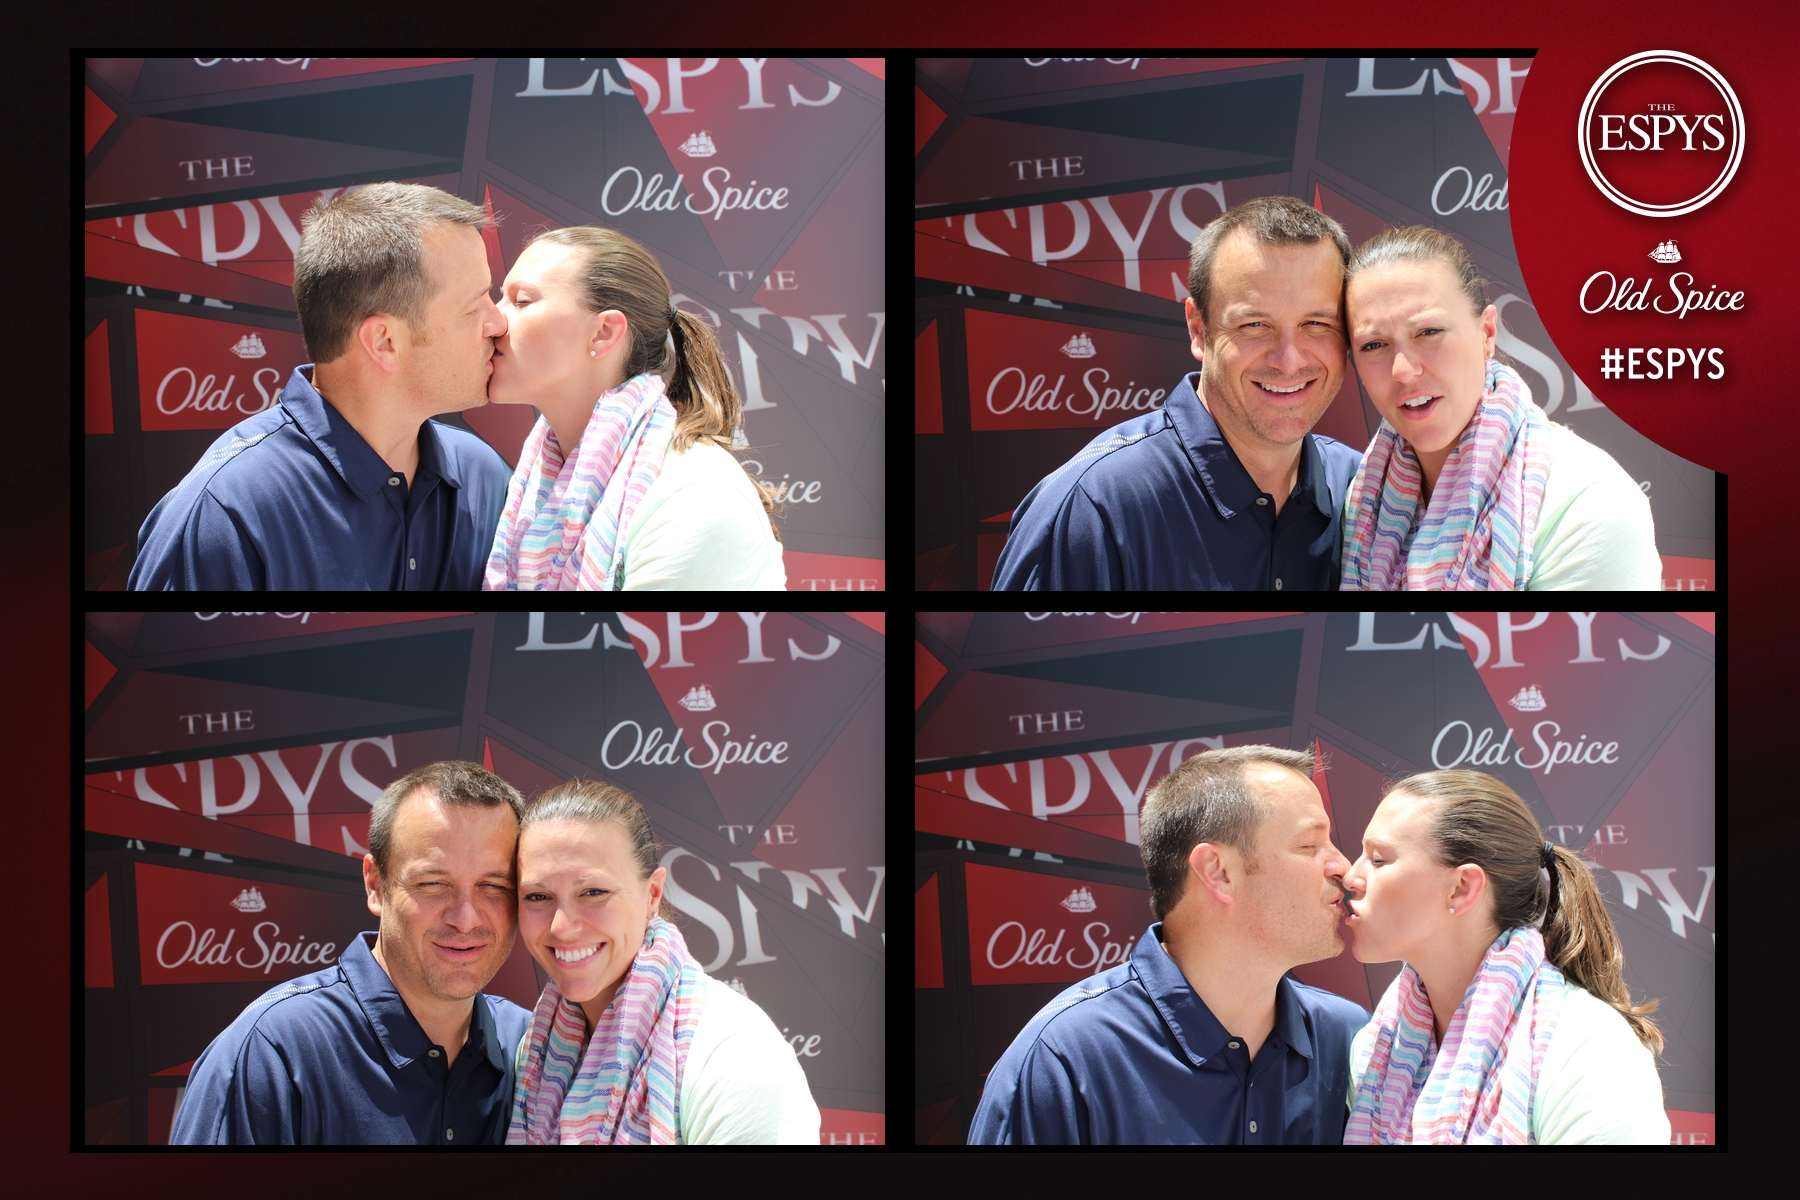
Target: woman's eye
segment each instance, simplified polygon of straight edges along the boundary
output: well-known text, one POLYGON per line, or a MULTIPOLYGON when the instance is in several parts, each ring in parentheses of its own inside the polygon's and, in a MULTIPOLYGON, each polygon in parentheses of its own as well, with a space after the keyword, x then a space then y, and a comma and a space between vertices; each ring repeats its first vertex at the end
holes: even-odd
POLYGON ((1378 858, 1371 858, 1371 864, 1375 866, 1382 865, 1382 861, 1378 858))
POLYGON ((1382 343, 1372 341, 1367 343, 1360 347, 1361 352, 1368 352, 1378 348, 1382 343))
POLYGON ((608 890, 595 888, 593 889, 588 889, 586 894, 592 896, 602 896, 608 894, 608 890))
POLYGON ((522 307, 531 302, 522 296, 520 296, 515 298, 513 302, 515 307, 522 307))

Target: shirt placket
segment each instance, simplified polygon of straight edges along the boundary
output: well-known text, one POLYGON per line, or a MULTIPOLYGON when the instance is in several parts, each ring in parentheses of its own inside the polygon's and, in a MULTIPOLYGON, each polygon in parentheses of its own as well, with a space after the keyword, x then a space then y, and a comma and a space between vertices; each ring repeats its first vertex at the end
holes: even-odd
POLYGON ((411 525, 409 509, 419 485, 418 476, 414 476, 412 488, 407 488, 404 477, 396 473, 388 478, 388 488, 395 493, 389 502, 394 503, 401 523, 402 531, 400 553, 399 590, 415 590, 420 587, 418 570, 417 551, 411 542, 411 525))

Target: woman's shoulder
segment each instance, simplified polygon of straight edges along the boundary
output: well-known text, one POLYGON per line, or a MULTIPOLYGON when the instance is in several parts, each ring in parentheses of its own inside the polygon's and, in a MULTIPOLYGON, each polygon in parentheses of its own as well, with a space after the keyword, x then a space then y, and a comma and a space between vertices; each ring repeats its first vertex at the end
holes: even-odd
POLYGON ((1571 982, 1566 987, 1558 1018, 1537 1079, 1533 1110, 1534 1135, 1539 1144, 1600 1143, 1666 1144, 1669 1132, 1660 1080, 1651 1051, 1639 1040, 1624 1016, 1602 999, 1571 982))
POLYGON ((702 995, 701 1012, 687 1056, 681 1091, 680 1119, 683 1143, 817 1143, 819 1115, 806 1078, 792 1047, 760 1005, 725 982, 706 975, 702 995))
POLYGON ((1534 541, 1535 568, 1527 590, 1572 589, 1661 590, 1661 560, 1655 545, 1654 526, 1649 501, 1635 481, 1605 450, 1581 438, 1566 426, 1551 423, 1551 460, 1534 541))

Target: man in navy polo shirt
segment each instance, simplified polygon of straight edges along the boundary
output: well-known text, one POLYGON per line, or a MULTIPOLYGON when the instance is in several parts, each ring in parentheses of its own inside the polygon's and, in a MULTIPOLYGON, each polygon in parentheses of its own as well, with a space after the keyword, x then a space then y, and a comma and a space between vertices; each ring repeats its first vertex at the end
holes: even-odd
POLYGON ((307 214, 296 255, 294 291, 306 349, 316 362, 296 368, 275 406, 240 423, 219 438, 182 481, 155 506, 142 527, 128 587, 149 590, 236 589, 479 589, 512 471, 495 451, 467 430, 428 418, 484 405, 494 341, 508 326, 489 294, 491 276, 480 228, 488 218, 484 208, 423 184, 376 183, 322 201, 307 214))
POLYGON ((473 763, 449 761, 422 767, 388 786, 373 807, 364 873, 369 909, 379 917, 379 932, 361 934, 328 969, 292 980, 254 1001, 195 1061, 170 1135, 171 1144, 423 1144, 453 1146, 503 1143, 513 1098, 513 1054, 532 1017, 525 1008, 480 991, 508 958, 516 933, 515 849, 523 802, 515 788, 473 763))
POLYGON ((1035 486, 1018 505, 992 581, 992 590, 1336 590, 1344 493, 1361 460, 1361 451, 1310 432, 1339 391, 1347 366, 1342 282, 1352 247, 1335 220, 1292 197, 1269 195, 1240 204, 1204 227, 1190 251, 1190 297, 1184 301, 1193 355, 1203 366, 1173 389, 1163 408, 1112 427, 1035 486))
POLYGON ((1137 942, 1128 961, 1062 992, 1027 1024, 991 1069, 968 1135, 969 1144, 1340 1144, 1345 1126, 1350 1042, 1370 1016, 1359 1004, 1291 979, 1289 968, 1341 952, 1342 876, 1351 864, 1332 842, 1328 813, 1312 783, 1312 754, 1266 746, 1242 746, 1196 755, 1154 785, 1141 812, 1141 843, 1156 921, 1137 942))

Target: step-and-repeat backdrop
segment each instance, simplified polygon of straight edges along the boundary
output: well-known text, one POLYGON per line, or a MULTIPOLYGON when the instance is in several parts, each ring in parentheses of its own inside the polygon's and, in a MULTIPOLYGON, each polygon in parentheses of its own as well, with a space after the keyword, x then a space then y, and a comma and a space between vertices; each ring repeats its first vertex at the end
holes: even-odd
MULTIPOLYGON (((1110 425, 1156 409, 1185 373, 1196 369, 1184 321, 1189 244, 1207 222, 1244 200, 1277 193, 1299 197, 1338 220, 1356 246, 1389 225, 1431 225, 1461 240, 1482 272, 1500 316, 1499 348, 1511 356, 1545 413, 1612 455, 1650 497, 1667 589, 1713 588, 1715 475, 1651 443, 1597 400, 1545 333, 1518 265, 1508 208, 1507 154, 1515 112, 1529 100, 1530 59, 920 59, 916 68, 915 212, 916 492, 915 584, 920 590, 988 588, 1014 508, 1035 484, 1110 425)), ((1381 420, 1352 372, 1314 430, 1363 451, 1381 420)))
MULTIPOLYGON (((1676 1143, 1713 1142, 1715 986, 1714 617, 1712 613, 920 613, 915 627, 916 1142, 961 1143, 989 1070, 1027 1020, 1060 991, 1125 959, 1152 921, 1139 849, 1138 816, 1146 789, 1180 762, 1207 749, 1254 743, 1320 748, 1329 768, 1317 778, 1339 847, 1353 856, 1386 782, 1422 770, 1474 767, 1500 776, 1529 803, 1547 837, 1588 855, 1621 938, 1633 998, 1655 997, 1666 1046, 1657 1063, 1676 1143)), ((1298 978, 1372 1008, 1399 970, 1399 963, 1361 965, 1348 953, 1294 969, 1298 978)))
MULTIPOLYGON (((588 224, 617 228, 648 246, 672 282, 677 305, 713 324, 745 406, 743 464, 779 489, 788 506, 780 521, 790 591, 884 589, 885 389, 884 206, 885 59, 88 59, 85 61, 85 551, 88 588, 123 588, 144 517, 224 430, 271 404, 304 355, 291 288, 302 215, 321 196, 382 179, 429 184, 490 207, 501 220, 487 245, 495 292, 526 241, 542 229, 588 224)), ((476 432, 512 464, 537 412, 528 406, 490 406, 440 418, 476 432)))
MULTIPOLYGON (((88 1144, 165 1144, 192 1061, 247 1004, 284 980, 328 966, 357 933, 375 928, 360 881, 371 805, 386 785, 413 769, 448 757, 481 762, 530 798, 572 777, 611 781, 640 799, 654 826, 679 927, 706 971, 754 999, 782 1031, 807 1074, 829 1144, 885 1142, 885 863, 882 796, 885 630, 883 613, 87 613, 85 628, 84 934, 85 1032, 74 1053, 88 1144)), ((487 990, 532 1008, 545 980, 520 942, 487 990)))

